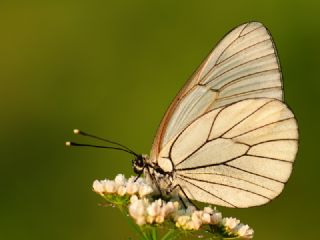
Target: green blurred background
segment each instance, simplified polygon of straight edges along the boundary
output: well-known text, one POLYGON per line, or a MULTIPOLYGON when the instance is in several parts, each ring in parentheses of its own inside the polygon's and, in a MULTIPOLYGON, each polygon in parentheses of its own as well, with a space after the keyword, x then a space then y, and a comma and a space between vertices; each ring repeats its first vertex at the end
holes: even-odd
POLYGON ((255 20, 263 22, 271 31, 278 48, 284 76, 286 101, 294 111, 299 122, 301 139, 299 152, 293 174, 282 195, 268 205, 247 209, 219 209, 227 216, 234 216, 251 225, 255 230, 257 239, 317 239, 319 216, 319 143, 317 137, 319 133, 319 56, 320 28, 319 13, 320 3, 316 1, 208 1, 135 1, 13 1, 0 3, 0 102, 1 116, 0 209, 0 239, 66 239, 70 240, 91 239, 127 239, 132 234, 125 220, 117 209, 99 207, 100 198, 90 190, 94 179, 112 178, 118 173, 132 174, 130 156, 123 153, 92 149, 68 149, 63 145, 67 139, 87 141, 72 135, 72 128, 78 128, 119 141, 142 153, 148 153, 157 127, 168 105, 185 81, 222 36, 232 28, 247 21, 255 20))

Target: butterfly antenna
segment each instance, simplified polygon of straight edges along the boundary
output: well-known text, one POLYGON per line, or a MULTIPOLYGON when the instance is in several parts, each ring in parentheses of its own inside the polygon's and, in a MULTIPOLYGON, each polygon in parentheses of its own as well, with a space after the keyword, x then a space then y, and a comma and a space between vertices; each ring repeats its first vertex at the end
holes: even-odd
MULTIPOLYGON (((105 142, 110 143, 116 145, 120 147, 127 152, 132 154, 136 156, 138 156, 138 154, 129 148, 121 144, 114 141, 109 140, 101 137, 95 136, 97 135, 90 134, 86 132, 81 131, 78 129, 74 129, 73 132, 74 134, 81 135, 87 137, 88 137, 99 140, 105 142)), ((120 148, 115 148, 118 149, 120 148)))
POLYGON ((85 144, 73 142, 68 141, 64 144, 69 147, 72 146, 90 147, 99 148, 110 149, 122 151, 126 152, 133 155, 138 156, 137 154, 133 152, 126 149, 125 149, 118 147, 114 147, 99 145, 85 144))

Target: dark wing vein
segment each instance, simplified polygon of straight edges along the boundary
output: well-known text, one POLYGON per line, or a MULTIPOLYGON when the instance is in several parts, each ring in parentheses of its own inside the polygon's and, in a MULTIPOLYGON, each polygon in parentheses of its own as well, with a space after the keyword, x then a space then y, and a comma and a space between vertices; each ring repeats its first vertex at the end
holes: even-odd
MULTIPOLYGON (((253 62, 257 60, 264 59, 262 58, 268 57, 272 55, 274 55, 274 53, 271 53, 269 54, 255 58, 237 65, 219 74, 206 83, 206 85, 210 83, 219 77, 225 74, 226 73, 231 71, 235 69, 251 62, 253 62)), ((205 79, 204 77, 203 79, 205 79)))
POLYGON ((280 181, 276 179, 275 179, 262 175, 246 170, 245 170, 241 168, 230 165, 226 163, 222 164, 224 165, 241 171, 255 175, 261 177, 277 182, 284 184, 285 182, 280 181))
MULTIPOLYGON (((237 97, 245 95, 256 92, 261 92, 266 90, 277 89, 282 89, 282 87, 281 86, 277 86, 275 87, 270 87, 257 89, 245 92, 242 92, 238 94, 235 94, 224 97, 219 98, 217 101, 217 102, 222 100, 229 99, 235 97, 237 97)), ((265 98, 267 98, 266 96, 265 98)))
MULTIPOLYGON (((246 24, 240 32, 237 38, 236 39, 240 38, 240 37, 245 29, 249 26, 250 22, 246 24)), ((245 36, 247 34, 249 33, 247 33, 242 36, 245 36)), ((251 32, 250 30, 249 34, 251 32)))
POLYGON ((246 154, 245 156, 255 157, 267 159, 277 161, 289 163, 292 163, 292 161, 290 161, 282 159, 270 157, 257 155, 253 154, 246 154))
MULTIPOLYGON (((192 106, 190 103, 188 107, 188 112, 192 112, 194 109, 194 108, 198 106, 198 104, 202 99, 203 98, 207 95, 204 94, 200 96, 196 101, 192 102, 192 106)), ((177 122, 181 122, 179 121, 183 122, 184 120, 188 115, 184 114, 180 114, 179 119, 178 117, 177 122), (180 118, 183 117, 185 118, 180 118)), ((209 89, 206 89, 206 91, 209 91, 209 89)))
POLYGON ((290 161, 289 161, 281 159, 274 158, 265 156, 261 156, 252 154, 248 154, 251 148, 247 148, 249 149, 245 153, 241 155, 230 159, 223 162, 216 163, 203 165, 191 167, 184 168, 180 168, 175 170, 177 172, 182 171, 193 170, 205 168, 210 167, 224 165, 228 165, 226 164, 242 157, 247 156, 256 157, 273 160, 276 161, 280 161, 289 163, 293 163, 290 161))
MULTIPOLYGON (((187 160, 194 154, 197 152, 208 143, 215 140, 216 139, 211 139, 213 140, 208 140, 200 146, 187 156, 181 161, 180 162, 176 164, 176 168, 178 166, 187 160)), ((226 161, 223 163, 231 161, 237 158, 243 156, 241 155, 226 161)), ((212 164, 211 166, 219 165, 222 163, 215 163, 217 164, 212 164)), ((239 144, 247 145, 248 144, 244 144, 239 142, 239 144)), ((246 152, 250 149, 249 147, 248 150, 246 152)))
MULTIPOLYGON (((221 57, 232 44, 238 39, 239 39, 239 37, 243 30, 250 24, 248 23, 247 23, 240 32, 238 36, 238 37, 237 37, 232 41, 228 44, 220 54, 216 61, 217 63, 221 57)), ((214 64, 210 70, 208 70, 207 74, 203 76, 203 79, 210 73, 215 66, 214 64)))
MULTIPOLYGON (((251 132, 262 128, 273 124, 285 121, 292 119, 293 119, 293 117, 289 117, 291 118, 288 118, 280 120, 266 124, 255 128, 240 134, 232 137, 233 138, 231 139, 236 138, 240 136, 244 135, 251 132)), ((225 134, 226 133, 222 134, 225 135, 225 134)))
POLYGON ((243 76, 240 77, 233 80, 229 82, 228 82, 219 88, 219 90, 211 89, 215 91, 220 91, 220 92, 226 88, 231 86, 231 85, 235 84, 239 82, 245 78, 250 77, 255 77, 253 76, 258 75, 264 73, 275 71, 277 71, 278 74, 278 69, 276 68, 272 69, 270 69, 257 72, 253 73, 243 76))
MULTIPOLYGON (((183 159, 183 160, 176 164, 176 166, 177 166, 185 161, 198 151, 209 142, 210 142, 216 139, 217 138, 215 138, 211 140, 207 140, 210 138, 206 138, 208 139, 200 146, 183 159)), ((269 101, 258 108, 253 112, 234 125, 221 135, 220 137, 222 136, 239 124, 246 119, 259 110, 269 103, 273 101, 274 100, 271 100, 269 101)), ((188 128, 185 128, 176 138, 172 144, 170 148, 169 155, 171 159, 172 156, 172 150, 176 142, 179 139, 180 135, 188 128)), ((210 136, 215 121, 220 114, 225 108, 221 108, 213 120, 208 136, 210 136)), ((245 145, 247 145, 246 143, 245 145)))
MULTIPOLYGON (((230 159, 223 162, 216 163, 204 165, 197 166, 185 168, 176 169, 176 172, 189 170, 193 170, 203 168, 209 167, 222 165, 226 163, 230 162, 239 158, 243 156, 246 156, 246 153, 241 155, 230 159)), ((247 152, 251 149, 249 148, 248 148, 247 152)), ((179 165, 181 163, 180 161, 179 165)))
MULTIPOLYGON (((212 175, 221 176, 230 178, 245 182, 249 183, 262 188, 266 189, 270 191, 275 192, 273 189, 260 185, 255 182, 251 181, 241 178, 237 177, 224 174, 220 173, 215 173, 213 172, 209 173, 195 172, 191 172, 189 173, 184 173, 187 174, 195 174, 212 175)), ((178 175, 182 176, 186 176, 183 174, 178 174, 178 175)))
POLYGON ((215 66, 219 66, 220 65, 226 61, 230 59, 236 55, 237 55, 243 52, 244 51, 256 46, 260 44, 265 42, 270 41, 270 37, 261 41, 248 46, 234 53, 228 57, 216 64, 215 65, 215 66))
POLYGON ((273 139, 264 141, 257 143, 251 145, 251 147, 265 143, 279 141, 298 141, 298 139, 295 139, 291 138, 293 139, 289 138, 284 138, 280 139, 273 139))
POLYGON ((217 118, 223 110, 225 108, 221 108, 214 118, 213 120, 209 131, 208 134, 206 141, 207 143, 209 140, 209 138, 211 134, 211 132, 213 128, 215 122, 217 118))
POLYGON ((246 189, 234 186, 224 184, 211 181, 197 179, 195 178, 183 176, 183 178, 185 178, 196 181, 201 182, 212 184, 214 184, 222 186, 231 188, 240 190, 259 196, 265 198, 269 200, 271 200, 271 199, 263 195, 246 189))
POLYGON ((207 193, 220 200, 234 207, 237 207, 224 199, 208 191, 197 185, 196 185, 189 181, 180 177, 181 176, 177 176, 177 177, 191 185, 192 185, 201 190, 207 193))
MULTIPOLYGON (((173 142, 170 147, 169 154, 169 156, 172 160, 172 150, 176 142, 179 138, 193 122, 191 122, 187 127, 183 129, 184 130, 180 132, 173 142)), ((216 119, 220 113, 224 108, 221 108, 213 120, 210 130, 209 134, 210 136, 210 133, 216 119)), ((203 145, 198 148, 193 152, 188 155, 183 161, 190 157, 193 154, 203 147, 208 141, 206 141, 203 145)), ((181 162, 177 164, 176 165, 176 166, 180 164, 181 162)))
MULTIPOLYGON (((221 63, 222 62, 224 62, 226 59, 222 61, 220 63, 219 61, 221 57, 231 45, 239 39, 257 30, 264 27, 263 26, 263 25, 256 27, 258 28, 253 29, 246 33, 242 35, 242 33, 250 23, 247 23, 240 32, 238 36, 234 40, 230 42, 226 48, 222 51, 216 61, 216 64, 214 64, 210 70, 208 72, 203 78, 207 76, 207 74, 209 74, 215 66, 221 63)), ((253 46, 256 44, 251 45, 253 46)), ((267 38, 266 40, 268 40, 267 38)), ((270 40, 270 37, 269 38, 270 40)))
MULTIPOLYGON (((261 106, 259 107, 251 113, 236 123, 227 130, 222 134, 218 137, 218 138, 224 135, 233 129, 241 123, 247 119, 258 111, 264 107, 268 104, 272 102, 274 100, 271 100, 265 103, 261 106)), ((213 138, 212 140, 214 140, 213 138)))
POLYGON ((249 22, 241 32, 239 36, 240 37, 246 36, 247 35, 261 28, 263 28, 263 25, 256 27, 258 28, 253 29, 246 33, 242 35, 242 33, 245 29, 250 23, 249 22))

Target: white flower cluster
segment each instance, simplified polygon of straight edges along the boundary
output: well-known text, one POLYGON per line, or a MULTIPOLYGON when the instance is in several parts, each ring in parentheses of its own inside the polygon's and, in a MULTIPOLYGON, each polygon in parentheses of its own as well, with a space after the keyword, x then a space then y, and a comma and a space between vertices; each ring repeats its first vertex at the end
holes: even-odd
POLYGON ((202 210, 198 210, 193 206, 188 206, 185 210, 178 201, 174 200, 167 202, 161 199, 153 200, 148 196, 157 191, 142 178, 131 177, 127 180, 122 174, 118 174, 114 180, 95 180, 93 184, 93 190, 97 193, 103 196, 107 196, 111 194, 119 196, 131 196, 128 208, 130 216, 133 218, 138 225, 151 224, 159 224, 164 223, 165 219, 169 219, 175 222, 176 227, 186 230, 199 230, 204 225, 213 225, 221 227, 229 234, 235 235, 244 239, 252 239, 254 231, 247 225, 242 224, 237 218, 222 218, 221 212, 217 211, 216 208, 206 207, 202 210))
POLYGON ((134 195, 138 194, 141 198, 152 193, 154 191, 152 187, 148 184, 146 182, 143 178, 138 178, 137 180, 135 176, 130 177, 127 181, 123 174, 118 174, 114 180, 95 180, 93 184, 93 191, 101 195, 110 194, 116 194, 121 196, 128 195, 134 195))
POLYGON ((204 210, 198 210, 193 206, 188 206, 188 208, 186 209, 182 209, 178 210, 174 218, 175 222, 176 222, 176 226, 185 230, 198 230, 202 225, 206 224, 210 224, 215 225, 219 224, 222 218, 222 214, 215 209, 213 209, 210 207, 205 207, 204 210))
POLYGON ((253 238, 254 230, 247 225, 242 224, 238 219, 230 217, 229 218, 227 217, 228 218, 223 218, 221 222, 227 231, 239 236, 246 239, 250 239, 253 238))
POLYGON ((135 195, 133 195, 130 200, 129 210, 129 214, 133 217, 138 225, 143 225, 147 223, 151 224, 156 223, 163 223, 165 219, 169 217, 179 208, 179 204, 177 201, 173 202, 172 201, 166 202, 161 199, 156 200, 152 202, 151 202, 146 198, 140 199, 135 195))

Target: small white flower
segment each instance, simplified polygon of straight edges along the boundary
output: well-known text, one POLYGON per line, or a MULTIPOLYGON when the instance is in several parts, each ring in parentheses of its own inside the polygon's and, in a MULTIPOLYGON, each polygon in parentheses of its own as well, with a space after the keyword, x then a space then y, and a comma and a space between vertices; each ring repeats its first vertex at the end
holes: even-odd
POLYGON ((225 218, 222 219, 222 224, 227 228, 230 230, 234 229, 240 222, 241 221, 235 218, 229 217, 225 218))
POLYGON ((126 187, 127 194, 132 195, 137 193, 139 189, 139 187, 138 183, 133 182, 129 182, 129 180, 126 187))
POLYGON ((141 216, 142 217, 138 217, 136 220, 137 225, 141 225, 139 226, 146 224, 146 222, 145 217, 141 216))
POLYGON ((144 219, 145 211, 145 204, 143 200, 137 200, 135 201, 129 205, 129 212, 132 217, 137 221, 142 222, 141 220, 142 216, 144 219))
POLYGON ((104 187, 102 183, 98 180, 95 180, 93 183, 93 190, 97 193, 102 194, 104 191, 104 187))
POLYGON ((247 225, 241 224, 241 223, 236 227, 235 231, 237 235, 243 238, 250 239, 252 238, 254 233, 253 229, 252 229, 247 225))
POLYGON ((176 224, 177 227, 182 227, 183 229, 183 225, 184 227, 189 220, 190 222, 190 216, 182 215, 184 216, 181 216, 177 217, 176 224))
POLYGON ((150 224, 151 224, 155 221, 155 217, 149 215, 147 216, 146 217, 146 222, 150 224))
POLYGON ((164 213, 164 215, 168 215, 173 213, 178 210, 179 206, 179 204, 176 200, 176 202, 171 202, 171 201, 169 202, 165 205, 163 209, 164 213))
POLYGON ((121 196, 124 196, 126 193, 126 187, 124 186, 119 186, 117 190, 117 194, 121 196))
POLYGON ((131 183, 136 182, 136 177, 134 176, 130 176, 132 177, 128 178, 127 183, 131 183))
POLYGON ((160 214, 161 205, 162 205, 161 199, 159 199, 153 202, 147 207, 147 212, 149 216, 150 214, 150 216, 154 217, 160 214))
POLYGON ((105 192, 108 193, 115 193, 117 191, 115 182, 110 180, 105 180, 101 181, 103 182, 105 192))
POLYGON ((136 195, 132 195, 130 199, 131 204, 132 203, 139 200, 139 199, 136 195))
POLYGON ((199 222, 193 221, 188 221, 186 224, 185 229, 190 230, 198 230, 200 227, 201 226, 199 222))
POLYGON ((211 222, 211 217, 209 213, 203 212, 202 217, 201 215, 201 220, 203 224, 210 224, 211 222))
POLYGON ((144 184, 142 184, 139 188, 139 196, 142 198, 147 195, 153 192, 153 188, 152 190, 151 186, 144 184))
POLYGON ((211 214, 213 214, 214 210, 210 207, 205 207, 203 211, 206 213, 211 214))
POLYGON ((194 211, 191 216, 192 221, 196 221, 194 222, 198 221, 201 221, 202 213, 202 211, 194 211))
POLYGON ((99 180, 94 181, 93 186, 93 190, 97 193, 101 195, 104 194, 113 194, 115 193, 119 195, 119 196, 123 196, 127 194, 130 195, 139 194, 140 198, 142 198, 151 193, 155 191, 154 190, 151 185, 147 184, 144 178, 137 178, 133 176, 126 180, 125 176, 122 174, 118 174, 115 178, 114 180, 107 180, 97 181, 99 180))
POLYGON ((163 223, 165 218, 166 217, 162 215, 158 215, 157 217, 156 215, 155 222, 158 223, 163 223))
POLYGON ((219 212, 214 212, 211 216, 211 224, 219 224, 221 222, 222 218, 222 214, 219 212))
POLYGON ((121 186, 122 184, 122 186, 126 184, 126 179, 124 175, 122 174, 118 174, 115 179, 114 182, 115 180, 116 185, 121 186))
MULTIPOLYGON (((189 225, 190 226, 192 226, 192 229, 189 230, 198 230, 201 226, 202 222, 199 220, 194 220, 196 221, 192 221, 192 225, 189 225)), ((187 225, 188 227, 188 223, 187 225)))

